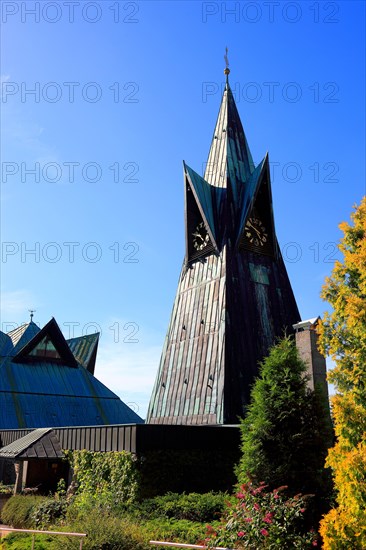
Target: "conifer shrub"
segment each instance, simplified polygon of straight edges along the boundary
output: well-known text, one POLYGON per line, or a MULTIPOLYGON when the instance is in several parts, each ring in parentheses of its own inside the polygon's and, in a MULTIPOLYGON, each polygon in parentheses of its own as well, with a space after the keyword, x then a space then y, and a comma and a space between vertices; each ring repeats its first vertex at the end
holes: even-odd
POLYGON ((241 425, 242 447, 242 455, 237 471, 239 484, 253 481, 258 484, 263 481, 272 489, 284 485, 288 486, 287 492, 289 496, 299 493, 316 495, 312 507, 313 518, 308 520, 314 522, 319 521, 321 514, 329 509, 329 500, 332 489, 330 471, 325 469, 325 461, 328 449, 333 441, 333 433, 330 421, 329 411, 323 401, 324 397, 317 391, 312 391, 307 387, 306 365, 300 358, 293 337, 286 336, 272 347, 268 356, 261 362, 259 375, 253 385, 250 403, 247 414, 241 425))

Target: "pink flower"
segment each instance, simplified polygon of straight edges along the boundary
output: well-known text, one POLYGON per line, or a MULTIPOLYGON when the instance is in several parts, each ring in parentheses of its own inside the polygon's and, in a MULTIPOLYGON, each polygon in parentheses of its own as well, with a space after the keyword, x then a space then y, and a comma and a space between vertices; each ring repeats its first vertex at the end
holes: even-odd
POLYGON ((264 522, 269 524, 273 522, 272 521, 273 513, 271 512, 266 512, 268 513, 264 516, 263 520, 264 522))
POLYGON ((243 499, 245 496, 242 492, 238 492, 240 493, 237 493, 236 497, 239 499, 243 499))
POLYGON ((240 530, 237 534, 238 537, 243 537, 245 534, 245 532, 241 531, 240 530))
POLYGON ((247 523, 251 523, 253 521, 252 518, 248 517, 243 520, 247 523))
POLYGON ((263 536, 268 536, 269 534, 269 533, 266 529, 262 528, 260 532, 263 536))
POLYGON ((260 493, 267 487, 264 483, 265 482, 261 482, 260 486, 256 488, 251 492, 254 496, 260 493))
POLYGON ((300 511, 302 513, 306 512, 305 511, 305 508, 301 508, 300 511))
POLYGON ((260 507, 258 503, 254 503, 254 509, 257 511, 261 510, 260 509, 260 507))
POLYGON ((316 540, 313 540, 312 545, 312 546, 316 547, 314 546, 318 546, 318 544, 316 540))

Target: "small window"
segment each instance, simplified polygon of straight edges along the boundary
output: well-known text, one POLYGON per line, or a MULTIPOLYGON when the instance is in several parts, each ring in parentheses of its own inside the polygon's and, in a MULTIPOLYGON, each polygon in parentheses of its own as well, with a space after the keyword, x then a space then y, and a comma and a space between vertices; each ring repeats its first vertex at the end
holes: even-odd
POLYGON ((58 352, 47 334, 39 343, 29 354, 30 357, 37 358, 60 359, 61 358, 58 352))

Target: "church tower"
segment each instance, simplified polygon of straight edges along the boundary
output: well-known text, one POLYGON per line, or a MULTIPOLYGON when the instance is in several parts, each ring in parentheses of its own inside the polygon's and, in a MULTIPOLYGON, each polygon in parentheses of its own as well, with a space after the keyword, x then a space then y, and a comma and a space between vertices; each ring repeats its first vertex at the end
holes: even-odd
POLYGON ((278 336, 282 336, 285 330, 292 332, 292 325, 300 321, 300 316, 277 241, 273 213, 268 155, 255 167, 228 80, 229 70, 225 67, 226 84, 203 178, 184 162, 185 216, 185 234, 186 252, 175 300, 147 416, 147 423, 200 425, 237 424, 249 401, 251 384, 258 371, 258 365, 278 336))

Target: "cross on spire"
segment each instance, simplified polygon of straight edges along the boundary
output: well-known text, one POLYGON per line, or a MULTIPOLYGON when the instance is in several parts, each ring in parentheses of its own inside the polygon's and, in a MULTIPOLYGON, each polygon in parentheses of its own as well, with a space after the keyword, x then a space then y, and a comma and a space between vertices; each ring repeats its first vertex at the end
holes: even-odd
POLYGON ((228 82, 228 76, 230 72, 229 66, 228 53, 228 49, 226 46, 225 51, 224 60, 225 58, 226 68, 224 70, 224 74, 226 75, 226 79, 228 82))

